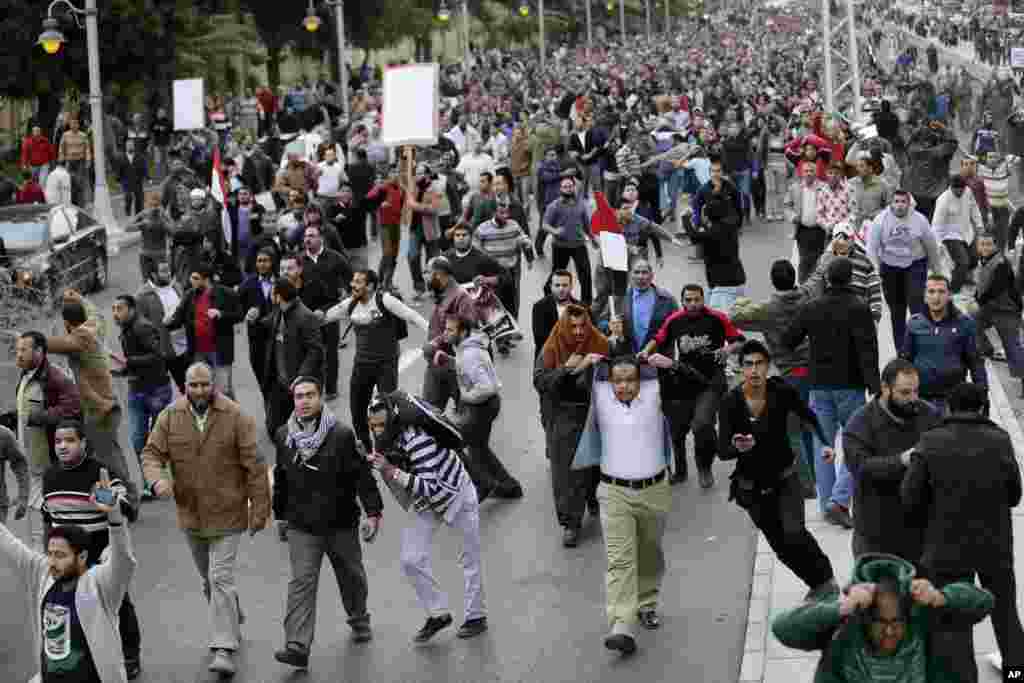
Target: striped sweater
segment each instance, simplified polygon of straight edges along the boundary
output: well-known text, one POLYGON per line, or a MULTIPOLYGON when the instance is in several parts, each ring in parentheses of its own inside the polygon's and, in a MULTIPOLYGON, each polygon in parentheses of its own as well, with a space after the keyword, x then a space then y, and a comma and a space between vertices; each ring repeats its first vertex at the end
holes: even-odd
POLYGON ((1012 175, 1012 167, 1016 165, 1017 157, 1008 155, 993 168, 986 164, 979 163, 977 173, 984 183, 989 202, 990 208, 1007 208, 1009 204, 1009 182, 1012 175))
MULTIPOLYGON (((90 563, 98 560, 109 541, 107 515, 98 509, 90 499, 93 487, 100 478, 101 463, 91 456, 86 456, 76 467, 66 468, 59 464, 52 465, 45 473, 43 479, 43 514, 47 524, 54 526, 77 525, 90 534, 91 543, 89 558, 90 563)), ((121 480, 112 475, 112 488, 124 495, 126 491, 121 480)))
POLYGON ((508 219, 502 227, 495 220, 491 219, 480 224, 474 234, 474 241, 481 250, 496 260, 502 267, 510 270, 516 268, 520 263, 520 252, 525 253, 528 261, 533 262, 532 242, 517 222, 508 219))
POLYGON ((407 427, 397 438, 395 446, 408 457, 410 462, 406 488, 413 498, 413 510, 420 512, 430 509, 443 517, 464 486, 472 484, 457 452, 440 446, 434 438, 418 427, 407 427))

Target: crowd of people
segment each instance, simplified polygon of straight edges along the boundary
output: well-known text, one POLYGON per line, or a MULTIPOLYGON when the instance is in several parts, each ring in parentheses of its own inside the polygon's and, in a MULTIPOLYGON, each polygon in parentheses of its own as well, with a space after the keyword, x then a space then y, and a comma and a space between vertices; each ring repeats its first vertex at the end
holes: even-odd
MULTIPOLYGON (((822 649, 821 680, 978 680, 970 627, 990 613, 1007 668, 1024 652, 1024 637, 1017 611, 1010 510, 1021 501, 1021 476, 1008 434, 990 420, 985 356, 1008 361, 1013 377, 1024 378, 1019 267, 1012 258, 1024 217, 1010 212, 1008 187, 1015 165, 990 116, 975 130, 966 101, 943 99, 956 82, 933 68, 909 97, 893 73, 904 67, 874 57, 864 65, 865 84, 878 89, 881 103, 870 122, 822 110, 817 35, 797 29, 763 33, 766 18, 815 16, 817 5, 688 21, 670 40, 593 49, 557 47, 543 71, 532 54, 477 50, 469 63, 444 69, 443 139, 412 162, 381 143, 375 85, 356 91, 347 129, 295 94, 283 105, 298 129, 286 135, 261 104, 253 120, 270 136, 261 144, 223 134, 189 136, 192 153, 126 140, 127 175, 146 177, 151 159, 169 161, 159 193, 128 197, 131 229, 141 231, 139 291, 117 294, 112 310, 120 351, 103 313, 74 289, 60 299, 63 333, 24 332, 17 341, 17 408, 0 428, 0 463, 10 461, 19 486, 14 518, 29 520, 27 545, 0 524, 0 553, 20 571, 38 605, 29 622, 43 680, 120 681, 140 674, 141 628, 127 589, 137 561, 129 533, 143 499, 172 498, 210 610, 210 671, 233 675, 245 617, 234 579, 241 538, 275 522, 291 559, 279 663, 308 668, 323 555, 332 563, 355 643, 372 640, 362 548, 382 530, 382 482, 406 514, 400 565, 427 617, 413 640, 427 642, 455 621, 431 566, 435 532, 443 523, 463 536, 464 614, 457 636, 470 639, 488 629, 479 509, 486 500, 531 497, 489 442, 503 403, 532 397, 502 395, 503 359, 520 347, 531 356, 559 539, 567 550, 579 546, 586 516, 598 519, 606 550, 607 649, 629 656, 637 650, 638 629, 659 629, 664 536, 675 485, 688 480, 688 434, 700 488, 715 488, 714 460, 735 461, 728 494, 809 590, 802 604, 776 618, 775 635, 792 648, 822 649), (739 248, 745 229, 782 221, 791 226, 796 258, 772 262, 770 296, 750 288, 739 248), (833 565, 805 524, 804 499, 815 499, 827 522, 853 532, 854 584, 838 587, 833 565), (679 247, 686 239, 704 266, 705 282, 686 284, 678 296, 654 284, 665 241, 679 247), (422 391, 398 390, 399 363, 412 325, 424 335, 422 391), (235 401, 233 369, 247 355, 265 411, 252 416, 235 401), (605 267, 597 237, 604 229, 622 233, 627 245, 626 271, 605 267), (136 488, 118 437, 123 408, 143 481, 136 488), (544 292, 523 291, 523 270, 546 260, 550 268, 544 292), (339 354, 354 333, 351 377, 339 384, 339 354), (401 243, 412 286, 408 301, 397 286, 401 243), (881 368, 878 336, 889 334, 899 355, 881 368), (517 334, 523 296, 530 301, 530 335, 517 334), (376 269, 367 262, 371 239, 382 245, 376 269), (236 356, 235 331, 246 330, 247 353, 236 356), (51 364, 50 355, 66 356, 73 378, 51 364), (112 386, 122 378, 130 389, 122 406, 112 386), (261 452, 261 428, 277 457, 261 452), (955 128, 973 136, 964 151, 955 128), (887 309, 892 330, 878 329, 887 309)), ((998 91, 998 125, 1016 127, 1012 92, 998 91)), ((72 160, 80 133, 73 118, 60 142, 62 160, 72 160)), ((899 29, 877 14, 866 27, 890 39, 899 29)), ((49 169, 30 143, 25 159, 32 175, 49 169)))

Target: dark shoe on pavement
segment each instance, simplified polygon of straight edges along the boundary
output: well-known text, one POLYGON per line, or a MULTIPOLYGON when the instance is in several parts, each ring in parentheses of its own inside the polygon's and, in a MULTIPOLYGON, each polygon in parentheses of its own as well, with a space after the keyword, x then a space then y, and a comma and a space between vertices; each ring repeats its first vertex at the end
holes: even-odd
POLYGON ((833 503, 826 510, 824 514, 825 520, 834 525, 839 526, 845 529, 852 529, 854 525, 852 518, 847 508, 839 504, 833 503))
POLYGON ((498 498, 507 499, 520 499, 525 495, 521 485, 518 482, 514 481, 502 485, 494 489, 492 495, 498 498))
POLYGON ((817 498, 817 492, 814 483, 804 482, 802 485, 803 492, 803 496, 805 500, 812 500, 817 498))
POLYGON ((494 495, 496 487, 492 485, 478 488, 478 504, 480 504, 493 495, 494 495))
POLYGON ((701 469, 698 470, 698 478, 701 488, 706 489, 712 488, 715 484, 715 479, 713 474, 710 469, 701 469))
POLYGON ((304 669, 308 668, 309 654, 304 648, 301 648, 295 644, 289 643, 285 648, 275 652, 274 657, 276 661, 297 668, 304 669))
POLYGON ((236 667, 233 658, 233 651, 225 649, 218 649, 214 651, 214 656, 208 667, 209 671, 227 676, 233 676, 236 672, 236 667))
POLYGON ((596 518, 600 518, 600 507, 599 503, 596 499, 592 499, 587 501, 587 511, 589 515, 596 518))
POLYGON ((352 640, 356 643, 365 643, 370 642, 373 638, 373 634, 372 630, 368 624, 360 624, 352 626, 352 640))
POLYGON ((649 630, 655 630, 660 628, 661 624, 660 618, 655 609, 651 608, 646 608, 638 610, 638 619, 640 624, 645 628, 649 630))
POLYGON ((414 642, 419 643, 425 643, 435 636, 440 631, 448 627, 453 623, 453 618, 449 613, 438 617, 429 617, 423 626, 414 637, 414 642))
POLYGON ((626 634, 611 634, 606 637, 604 643, 606 648, 610 650, 614 650, 619 652, 623 655, 632 655, 636 650, 636 643, 634 638, 626 634))
POLYGON ((688 480, 688 474, 686 470, 678 470, 672 474, 670 478, 670 485, 675 485, 679 484, 684 483, 688 480))
POLYGON ((579 542, 579 528, 575 527, 565 527, 563 530, 563 536, 562 541, 563 547, 570 548, 574 548, 578 546, 579 542))
POLYGON ((126 659, 124 662, 126 674, 128 680, 135 680, 141 674, 141 665, 139 659, 126 659))
POLYGON ((289 529, 287 521, 281 520, 283 521, 278 521, 277 525, 278 537, 280 542, 288 542, 288 529, 289 529))
POLYGON ((467 620, 461 625, 456 634, 458 638, 465 639, 471 638, 481 634, 488 630, 488 624, 486 616, 474 619, 467 620))

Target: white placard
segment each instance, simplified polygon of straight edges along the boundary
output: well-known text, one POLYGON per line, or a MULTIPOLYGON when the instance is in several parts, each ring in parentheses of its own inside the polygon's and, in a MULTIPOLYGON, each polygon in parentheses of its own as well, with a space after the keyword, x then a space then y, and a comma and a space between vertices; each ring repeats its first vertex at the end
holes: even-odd
POLYGON ((599 235, 599 242, 603 266, 612 270, 623 271, 628 271, 628 262, 627 245, 624 236, 621 234, 607 231, 602 231, 599 235))
POLYGON ((1010 50, 1010 64, 1011 68, 1024 68, 1024 48, 1020 47, 1012 47, 1010 50))
POLYGON ((433 145, 437 143, 439 132, 439 68, 437 64, 414 64, 385 69, 383 78, 382 143, 391 146, 414 145, 433 145))
POLYGON ((173 100, 174 126, 175 130, 193 130, 206 128, 205 113, 204 79, 183 79, 173 81, 173 100))

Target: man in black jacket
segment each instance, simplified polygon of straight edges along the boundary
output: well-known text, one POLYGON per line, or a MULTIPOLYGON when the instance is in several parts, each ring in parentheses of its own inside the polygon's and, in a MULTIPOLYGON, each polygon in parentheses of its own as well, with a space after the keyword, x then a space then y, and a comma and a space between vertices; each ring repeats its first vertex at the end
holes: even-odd
POLYGON ((277 309, 259 322, 271 334, 266 351, 264 371, 261 375, 266 387, 265 407, 268 433, 274 439, 278 429, 285 424, 292 411, 291 384, 299 376, 323 377, 325 352, 320 319, 299 300, 297 290, 288 279, 283 277, 275 280, 272 295, 272 300, 277 309))
MULTIPOLYGON (((168 375, 160 330, 156 324, 137 312, 136 299, 129 295, 121 295, 116 298, 112 308, 113 318, 121 330, 120 341, 123 354, 120 364, 112 369, 112 374, 129 377, 129 390, 127 404, 130 438, 137 458, 141 462, 141 454, 146 443, 150 425, 173 400, 173 391, 168 375)), ((143 496, 151 496, 151 484, 144 481, 143 496)))
POLYGON ((187 352, 191 363, 204 361, 213 369, 217 390, 234 399, 232 369, 234 357, 234 327, 242 318, 235 293, 226 287, 213 282, 214 269, 209 263, 203 263, 194 268, 190 276, 191 288, 184 295, 180 304, 166 324, 168 330, 185 327, 187 342, 187 352))
MULTIPOLYGON (((304 250, 302 258, 302 267, 305 281, 320 281, 326 289, 326 299, 325 303, 328 308, 340 302, 352 279, 353 272, 351 264, 345 256, 325 246, 321 229, 317 224, 305 227, 304 238, 304 250)), ((340 322, 325 324, 322 331, 324 340, 326 356, 325 399, 330 402, 338 397, 338 370, 340 331, 340 322)))
POLYGON ((239 289, 240 305, 245 317, 249 347, 249 360, 254 374, 259 384, 262 395, 266 400, 267 392, 265 367, 266 353, 270 335, 267 328, 258 324, 260 320, 273 312, 274 252, 269 248, 259 250, 256 259, 256 272, 247 276, 239 289))
POLYGON ((148 175, 148 161, 145 153, 136 150, 135 142, 129 140, 125 144, 125 155, 119 162, 119 176, 125 196, 125 216, 131 216, 143 209, 144 192, 143 187, 148 175))
POLYGON ((910 454, 923 433, 940 422, 941 416, 926 402, 919 399, 919 373, 907 360, 896 358, 883 369, 880 395, 854 413, 844 428, 842 444, 846 463, 856 484, 854 503, 856 514, 851 548, 855 557, 871 552, 891 553, 917 564, 921 555, 924 521, 921 515, 908 514, 900 500, 900 485, 910 461, 910 454))
POLYGON ((838 468, 825 454, 826 447, 833 448, 837 432, 865 402, 865 388, 873 394, 879 393, 878 352, 877 336, 874 320, 868 304, 849 287, 853 271, 852 263, 847 257, 838 257, 829 264, 827 275, 829 287, 825 294, 805 305, 781 338, 782 345, 794 350, 808 337, 810 341, 810 406, 821 422, 828 443, 815 443, 815 475, 820 509, 827 521, 840 527, 853 528, 853 523, 849 512, 852 484, 849 471, 844 463, 838 468))
POLYGON ((245 273, 251 273, 253 264, 250 256, 254 246, 263 235, 263 222, 265 211, 264 207, 254 200, 253 193, 249 187, 243 186, 233 195, 228 198, 227 210, 231 226, 231 238, 226 250, 230 255, 234 263, 245 273))
POLYGON ((697 193, 692 204, 693 210, 691 240, 702 246, 709 292, 708 307, 728 314, 747 281, 745 271, 739 255, 739 230, 742 222, 743 210, 741 194, 734 184, 723 177, 722 159, 716 157, 710 157, 710 179, 697 193))
POLYGON ((273 506, 275 517, 286 522, 292 574, 289 584, 284 623, 286 646, 275 654, 276 661, 306 669, 315 626, 317 594, 321 563, 326 553, 334 570, 355 642, 364 643, 372 639, 367 603, 367 581, 358 534, 361 504, 366 516, 362 531, 363 540, 372 543, 379 530, 383 504, 377 484, 362 447, 351 428, 338 422, 333 413, 323 404, 320 379, 301 375, 291 386, 295 412, 276 433, 277 464, 274 471, 273 506))
MULTIPOLYGON (((1012 508, 1020 503, 1022 495, 1021 473, 1009 434, 988 418, 989 403, 985 386, 961 382, 949 395, 949 415, 942 424, 924 433, 910 455, 910 464, 901 483, 902 502, 913 515, 926 514, 923 551, 919 564, 939 589, 958 580, 973 583, 977 573, 982 587, 993 593, 996 602, 991 617, 1005 671, 1007 666, 1024 664, 1024 633, 1018 613, 1014 566, 1012 508)), ((932 636, 939 652, 963 682, 978 680, 971 629, 939 632, 932 636)))
POLYGON ((532 309, 532 327, 535 357, 540 352, 566 307, 571 303, 579 303, 572 295, 572 291, 574 279, 572 272, 564 269, 554 270, 549 279, 551 293, 536 302, 532 309))

